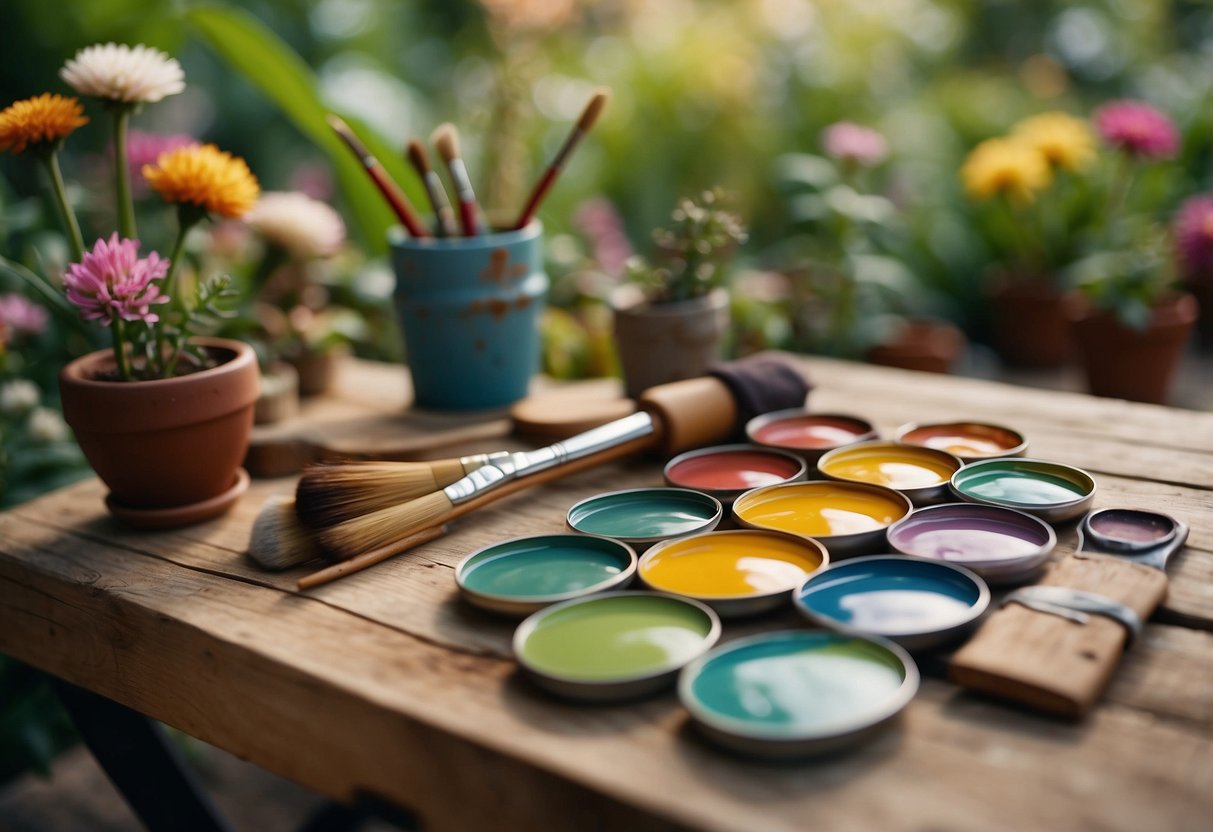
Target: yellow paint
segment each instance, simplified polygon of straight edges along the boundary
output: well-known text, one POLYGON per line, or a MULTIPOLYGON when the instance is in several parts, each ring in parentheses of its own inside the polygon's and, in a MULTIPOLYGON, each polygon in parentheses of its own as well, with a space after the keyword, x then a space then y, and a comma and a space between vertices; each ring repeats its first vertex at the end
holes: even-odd
POLYGON ((857 482, 865 482, 897 489, 913 489, 942 484, 948 481, 957 468, 955 464, 923 448, 882 444, 877 446, 848 448, 833 454, 820 465, 822 472, 833 478, 857 482))
POLYGON ((741 521, 760 527, 816 537, 856 534, 885 528, 908 513, 909 509, 897 496, 847 484, 817 481, 786 486, 778 486, 744 495, 735 503, 734 512, 741 521))
POLYGON ((779 534, 756 531, 725 531, 681 539, 651 550, 641 561, 640 573, 645 582, 656 589, 678 594, 712 598, 744 597, 791 590, 823 564, 822 555, 813 545, 779 534))

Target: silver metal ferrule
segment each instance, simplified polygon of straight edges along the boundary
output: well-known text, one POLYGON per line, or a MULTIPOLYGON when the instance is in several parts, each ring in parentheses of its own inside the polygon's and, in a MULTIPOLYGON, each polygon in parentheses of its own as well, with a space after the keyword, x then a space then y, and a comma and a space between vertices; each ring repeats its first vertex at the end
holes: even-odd
POLYGON ((477 454, 462 457, 458 460, 465 470, 470 470, 481 467, 487 464, 495 464, 512 456, 511 452, 505 451, 499 452, 477 454))

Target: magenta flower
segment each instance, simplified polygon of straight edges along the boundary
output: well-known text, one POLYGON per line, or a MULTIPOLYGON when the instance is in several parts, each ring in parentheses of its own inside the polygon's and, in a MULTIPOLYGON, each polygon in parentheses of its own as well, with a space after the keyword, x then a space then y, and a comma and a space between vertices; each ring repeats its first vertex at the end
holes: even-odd
POLYGON ((838 160, 869 167, 879 164, 888 156, 888 145, 884 136, 875 130, 849 122, 837 122, 826 127, 823 134, 823 146, 826 154, 838 160))
POLYGON ((156 323, 159 319, 151 310, 151 305, 165 303, 168 299, 153 282, 165 277, 170 263, 153 251, 145 260, 136 258, 140 241, 121 238, 115 232, 108 241, 99 239, 91 252, 86 252, 81 262, 70 265, 63 279, 68 300, 80 308, 84 320, 97 320, 105 327, 117 319, 128 321, 142 321, 148 324, 156 323))
POLYGON ((142 175, 144 165, 154 165, 162 154, 180 148, 199 144, 198 140, 186 134, 155 134, 132 129, 127 136, 128 164, 133 189, 140 197, 150 192, 150 187, 142 175))
POLYGON ((1210 276, 1213 272, 1213 195, 1202 195, 1190 198, 1183 203, 1174 221, 1173 228, 1177 258, 1181 271, 1188 276, 1210 276))
POLYGON ((1095 126, 1102 139, 1111 147, 1122 150, 1132 155, 1148 159, 1164 159, 1173 158, 1179 150, 1179 132, 1170 118, 1158 110, 1145 103, 1131 100, 1112 101, 1101 108, 1094 115, 1095 126))
POLYGON ((615 205, 607 198, 595 197, 584 201, 577 206, 573 219, 575 225, 588 240, 592 249, 591 255, 605 273, 613 276, 622 275, 626 262, 635 252, 626 234, 623 221, 615 205))
POLYGON ((46 310, 19 294, 11 293, 0 296, 0 325, 18 334, 25 334, 36 335, 45 330, 48 322, 48 314, 46 310))

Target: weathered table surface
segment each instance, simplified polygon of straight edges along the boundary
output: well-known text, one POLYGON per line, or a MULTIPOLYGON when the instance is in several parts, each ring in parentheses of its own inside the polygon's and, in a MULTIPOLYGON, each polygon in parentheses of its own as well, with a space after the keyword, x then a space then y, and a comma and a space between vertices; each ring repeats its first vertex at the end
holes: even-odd
MULTIPOLYGON (((370 570, 306 594, 293 591, 298 572, 275 576, 256 569, 244 556, 249 526, 264 496, 293 489, 293 479, 262 480, 228 517, 191 528, 154 534, 125 530, 104 514, 101 484, 89 480, 0 515, 0 650, 340 799, 368 792, 415 809, 430 829, 694 828, 719 830, 1208 829, 1213 813, 1213 415, 812 359, 813 409, 866 415, 887 432, 909 420, 980 418, 1018 427, 1030 438, 1032 455, 1074 464, 1096 474, 1099 504, 1161 509, 1191 523, 1190 545, 1172 563, 1170 596, 1124 661, 1100 708, 1081 724, 1061 722, 965 693, 930 672, 899 725, 872 745, 829 760, 788 765, 747 762, 711 748, 697 736, 672 692, 640 703, 590 707, 561 703, 531 688, 510 659, 512 624, 469 609, 457 599, 452 568, 465 553, 505 536, 562 529, 565 510, 575 501, 600 491, 660 482, 655 459, 615 464, 512 498, 457 522, 449 536, 370 570)), ((401 369, 354 365, 344 380, 346 396, 370 416, 398 417, 406 396, 401 369)), ((725 623, 725 639, 755 629, 803 625, 790 613, 741 626, 725 623)), ((1073 528, 1062 531, 1059 553, 1073 550, 1073 528)))

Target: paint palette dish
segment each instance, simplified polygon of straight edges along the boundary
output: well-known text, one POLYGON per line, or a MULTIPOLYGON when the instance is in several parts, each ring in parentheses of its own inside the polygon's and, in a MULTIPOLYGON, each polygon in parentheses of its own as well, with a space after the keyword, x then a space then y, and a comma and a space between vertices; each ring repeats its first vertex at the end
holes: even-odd
POLYGON ((758 445, 793 452, 812 464, 823 454, 838 447, 878 438, 873 425, 865 419, 843 414, 811 413, 801 409, 790 409, 767 413, 751 419, 746 426, 746 434, 750 441, 758 445))
POLYGON ((671 486, 693 489, 711 495, 727 505, 744 492, 754 488, 805 480, 809 465, 801 458, 788 452, 742 444, 711 447, 690 451, 674 457, 665 465, 664 474, 666 483, 671 486))
POLYGON ((911 701, 919 686, 919 673, 913 660, 902 648, 885 640, 851 636, 828 631, 793 630, 769 633, 732 641, 688 665, 679 678, 679 698, 703 734, 717 744, 742 754, 773 759, 792 759, 841 751, 877 737, 911 701))
POLYGON ((813 539, 774 531, 730 530, 712 532, 660 543, 648 550, 639 562, 638 573, 643 583, 651 589, 703 601, 722 617, 758 614, 787 605, 793 589, 830 562, 825 546, 813 539))
POLYGON ((720 501, 710 495, 694 490, 678 488, 639 488, 600 494, 577 503, 567 512, 567 526, 576 532, 613 538, 632 545, 638 552, 657 542, 715 529, 723 515, 723 507, 720 501))
POLYGON ((858 558, 832 566, 807 579, 794 593, 794 602, 804 616, 817 625, 851 635, 875 635, 889 638, 911 652, 932 650, 955 643, 970 633, 989 606, 990 592, 984 581, 971 571, 942 561, 901 555, 884 555, 858 558))
POLYGON ((965 463, 992 458, 1019 457, 1026 453, 1028 444, 1023 434, 1006 427, 988 423, 964 421, 960 422, 908 424, 898 429, 895 434, 896 441, 909 445, 936 449, 952 454, 965 463))
POLYGON ((1017 509, 1039 517, 1049 523, 1059 523, 1078 517, 1089 509, 1096 491, 1096 483, 1090 474, 1077 468, 1045 460, 1031 459, 993 459, 969 464, 952 476, 950 487, 955 495, 965 501, 1017 509))
POLYGON ((591 702, 610 702, 644 696, 670 687, 683 667, 709 650, 720 637, 721 627, 717 614, 700 602, 668 595, 644 592, 612 592, 556 604, 527 617, 517 628, 513 641, 514 656, 527 674, 540 686, 562 697, 591 702))
POLYGON ((625 587, 635 576, 637 560, 634 550, 627 544, 611 539, 569 533, 522 537, 491 545, 465 557, 456 567, 455 580, 464 598, 474 605, 494 612, 516 616, 528 615, 546 606, 590 594, 625 587))
POLYGON ((813 538, 824 544, 833 560, 886 550, 886 528, 910 513, 913 507, 908 497, 895 490, 871 484, 827 481, 810 481, 756 489, 741 496, 733 503, 732 514, 738 525, 749 528, 781 531, 813 538))
POLYGON ((893 525, 887 533, 890 547, 901 553, 959 564, 971 570, 991 585, 1005 585, 1025 582, 1033 577, 1044 567, 1057 541, 1056 533, 1048 524, 1036 517, 1013 509, 969 503, 954 503, 919 509, 893 525))
POLYGON ((843 481, 868 483, 888 487, 903 493, 917 506, 939 501, 949 495, 949 480, 964 464, 952 454, 936 449, 904 445, 895 442, 875 441, 862 443, 834 450, 824 455, 818 460, 817 467, 826 478, 843 481))

